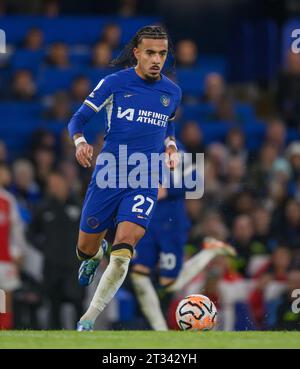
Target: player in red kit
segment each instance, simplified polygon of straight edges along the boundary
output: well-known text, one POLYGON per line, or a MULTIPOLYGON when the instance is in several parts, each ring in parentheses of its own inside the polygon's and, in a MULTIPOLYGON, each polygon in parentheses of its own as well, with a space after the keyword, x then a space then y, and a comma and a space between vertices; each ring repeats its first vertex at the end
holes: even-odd
POLYGON ((10 329, 13 327, 12 302, 13 291, 20 286, 20 281, 18 275, 18 270, 16 260, 22 253, 21 251, 26 242, 24 236, 23 223, 19 216, 16 202, 14 198, 4 187, 10 183, 10 173, 6 165, 0 163, 0 289, 1 290, 0 298, 6 300, 1 303, 2 309, 0 312, 0 329, 10 329))

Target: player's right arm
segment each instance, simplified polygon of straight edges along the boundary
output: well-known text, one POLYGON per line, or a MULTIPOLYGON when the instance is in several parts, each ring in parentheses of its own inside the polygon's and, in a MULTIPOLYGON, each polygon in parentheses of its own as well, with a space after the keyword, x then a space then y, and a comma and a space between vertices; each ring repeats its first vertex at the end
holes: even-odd
POLYGON ((89 145, 84 137, 83 133, 84 127, 92 117, 96 114, 108 103, 112 93, 111 85, 112 75, 100 81, 96 87, 86 99, 77 112, 73 116, 68 124, 68 128, 70 136, 74 141, 76 148, 76 158, 80 165, 86 168, 91 166, 91 162, 93 154, 93 147, 89 145))

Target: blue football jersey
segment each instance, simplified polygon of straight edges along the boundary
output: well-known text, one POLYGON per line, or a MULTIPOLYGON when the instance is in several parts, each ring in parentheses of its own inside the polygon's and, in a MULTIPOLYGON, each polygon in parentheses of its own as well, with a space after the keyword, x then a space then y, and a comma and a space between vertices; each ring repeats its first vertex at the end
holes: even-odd
MULTIPOLYGON (((164 149, 166 134, 170 135, 174 115, 181 98, 181 91, 179 87, 162 74, 159 81, 147 81, 138 76, 134 68, 130 68, 110 75, 101 80, 85 101, 83 105, 74 116, 74 120, 69 125, 69 130, 72 137, 77 133, 82 133, 83 124, 91 118, 93 111, 98 112, 102 109, 106 109, 106 115, 104 143, 96 164, 86 195, 81 218, 80 229, 88 233, 98 233, 123 221, 129 221, 140 225, 146 229, 149 224, 156 204, 159 178, 152 174, 159 168, 154 169, 149 165, 153 153, 160 154, 164 149), (137 153, 142 153, 146 159, 146 166, 141 168, 141 174, 145 169, 147 173, 147 181, 141 185, 127 181, 135 166, 140 167, 136 156, 137 163, 133 164, 129 157, 137 153), (117 178, 116 184, 112 179, 113 186, 106 187, 105 173, 117 178), (114 161, 106 163, 106 158, 114 155, 114 161), (126 146, 126 154, 118 153, 126 146), (152 183, 152 177, 156 178, 152 183), (103 155, 107 153, 113 155, 103 155)), ((137 173, 136 177, 144 177, 137 173)))
POLYGON ((142 79, 136 72, 134 68, 129 68, 110 75, 101 80, 93 91, 84 102, 88 106, 98 112, 103 108, 106 108, 105 136, 102 152, 113 153, 118 159, 119 151, 119 145, 127 145, 127 150, 128 156, 133 153, 138 152, 144 153, 149 159, 152 153, 161 153, 166 135, 169 120, 173 119, 177 108, 181 99, 181 89, 173 82, 163 75, 160 81, 150 81, 142 79))

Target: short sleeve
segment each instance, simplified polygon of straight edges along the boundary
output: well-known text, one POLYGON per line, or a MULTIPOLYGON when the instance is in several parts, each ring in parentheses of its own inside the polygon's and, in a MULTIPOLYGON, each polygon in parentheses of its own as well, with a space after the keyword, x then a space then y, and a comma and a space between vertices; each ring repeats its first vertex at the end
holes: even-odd
POLYGON ((109 101, 112 95, 112 76, 110 75, 103 79, 101 79, 97 86, 95 88, 85 100, 84 103, 85 104, 97 112, 99 112, 109 101))

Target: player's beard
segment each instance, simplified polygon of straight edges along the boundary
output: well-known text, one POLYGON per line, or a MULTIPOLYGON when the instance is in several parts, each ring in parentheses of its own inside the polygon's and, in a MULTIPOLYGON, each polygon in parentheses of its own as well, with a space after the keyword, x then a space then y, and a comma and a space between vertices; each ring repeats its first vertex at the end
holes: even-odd
POLYGON ((150 81, 154 81, 153 82, 161 79, 161 75, 160 74, 161 70, 157 70, 157 74, 153 75, 150 71, 146 74, 145 75, 146 79, 150 81))

